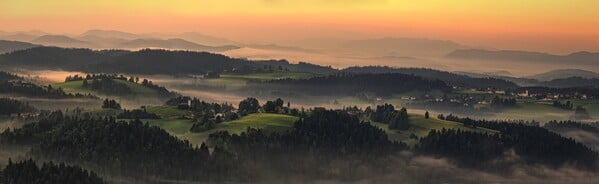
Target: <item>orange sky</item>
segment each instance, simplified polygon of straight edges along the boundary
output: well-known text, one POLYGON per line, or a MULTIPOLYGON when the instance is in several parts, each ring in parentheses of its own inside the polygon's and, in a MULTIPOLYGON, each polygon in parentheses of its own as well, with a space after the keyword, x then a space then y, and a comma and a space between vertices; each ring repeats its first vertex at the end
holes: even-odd
POLYGON ((520 49, 564 53, 580 50, 599 51, 599 1, 593 0, 395 0, 222 0, 215 1, 201 0, 15 0, 0 0, 0 31, 42 30, 47 32, 77 34, 89 29, 114 29, 139 33, 162 32, 182 32, 195 31, 245 42, 259 42, 263 43, 289 41, 297 39, 329 37, 349 38, 396 37, 418 37, 453 40, 461 43, 506 49, 520 49))

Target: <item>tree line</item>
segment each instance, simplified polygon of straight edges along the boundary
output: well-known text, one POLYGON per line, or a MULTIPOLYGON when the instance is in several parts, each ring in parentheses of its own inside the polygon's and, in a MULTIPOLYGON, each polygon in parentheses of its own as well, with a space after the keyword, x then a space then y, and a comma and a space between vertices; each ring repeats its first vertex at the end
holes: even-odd
POLYGON ((26 103, 16 100, 10 98, 6 98, 2 97, 1 99, 0 97, 0 115, 8 115, 17 113, 17 114, 30 112, 34 112, 37 110, 32 106, 31 106, 27 103, 26 103))
POLYGON ((416 90, 425 91, 439 90, 445 92, 449 92, 453 89, 440 80, 432 80, 412 75, 398 74, 350 74, 342 73, 333 75, 319 77, 315 77, 307 79, 286 79, 257 82, 259 81, 249 82, 245 91, 260 93, 280 92, 301 95, 320 96, 333 95, 337 96, 342 95, 348 95, 352 96, 356 94, 368 92, 373 93, 378 96, 389 96, 394 94, 416 90))
POLYGON ((392 129, 406 130, 410 128, 409 117, 407 111, 407 109, 402 107, 400 110, 396 110, 393 105, 389 104, 384 104, 382 105, 378 105, 374 111, 368 106, 365 111, 372 121, 385 123, 388 124, 389 128, 392 129))
POLYGON ((568 164, 583 169, 599 169, 599 154, 582 144, 577 142, 573 139, 560 136, 560 135, 538 126, 538 123, 527 123, 506 121, 488 120, 476 120, 469 118, 462 118, 452 115, 448 115, 442 119, 458 122, 471 127, 480 127, 500 131, 497 134, 473 133, 451 130, 436 132, 431 132, 431 136, 427 137, 421 139, 417 149, 425 153, 448 156, 455 159, 459 162, 479 166, 477 163, 484 163, 492 158, 497 157, 497 153, 504 153, 513 149, 517 155, 521 157, 525 163, 549 165, 547 166, 558 167, 568 164), (466 136, 474 136, 487 142, 473 142, 475 139, 462 139, 466 136), (471 157, 462 156, 460 155, 470 155, 471 157))
POLYGON ((238 135, 225 132, 218 132, 209 136, 209 142, 214 151, 210 152, 206 143, 198 147, 172 136, 162 129, 137 120, 126 122, 118 121, 114 118, 88 118, 65 116, 58 112, 46 119, 26 125, 19 129, 7 130, 1 134, 0 141, 4 144, 32 144, 31 155, 41 159, 55 160, 90 166, 100 173, 122 175, 141 178, 150 177, 169 179, 200 181, 234 181, 243 182, 258 181, 275 176, 279 177, 296 176, 317 179, 343 178, 350 181, 359 177, 366 171, 387 172, 391 154, 407 148, 406 144, 390 141, 384 131, 342 111, 314 111, 311 115, 296 122, 290 131, 277 133, 268 133, 255 129, 249 129, 244 133, 238 135))
POLYGON ((2 170, 0 170, 0 183, 7 184, 23 184, 46 183, 58 183, 97 184, 102 184, 105 182, 94 172, 88 171, 78 166, 69 166, 63 163, 57 164, 50 162, 44 162, 40 167, 36 162, 31 159, 15 162, 9 159, 8 165, 2 170))
POLYGON ((39 86, 35 84, 21 81, 3 82, 0 81, 0 93, 7 94, 12 94, 21 95, 29 97, 48 98, 56 99, 67 98, 98 98, 88 94, 89 95, 67 93, 61 88, 55 88, 51 85, 45 86, 39 86))

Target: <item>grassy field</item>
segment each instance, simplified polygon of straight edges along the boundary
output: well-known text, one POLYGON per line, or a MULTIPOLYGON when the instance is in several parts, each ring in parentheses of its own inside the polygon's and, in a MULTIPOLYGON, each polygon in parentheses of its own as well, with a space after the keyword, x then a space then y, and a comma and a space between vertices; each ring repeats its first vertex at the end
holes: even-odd
POLYGON ((127 108, 139 108, 139 105, 143 104, 147 104, 160 105, 163 103, 159 94, 157 91, 139 84, 121 80, 113 80, 126 85, 131 89, 134 96, 132 97, 126 97, 110 95, 102 94, 94 90, 89 89, 82 87, 82 81, 74 81, 59 83, 52 84, 52 87, 57 88, 62 88, 65 92, 70 93, 92 94, 104 98, 109 98, 114 99, 121 102, 121 105, 127 108))
POLYGON ((213 129, 208 131, 197 133, 190 132, 189 130, 193 124, 192 120, 182 119, 169 119, 147 120, 143 120, 151 125, 161 127, 173 135, 186 140, 195 145, 199 145, 207 139, 210 133, 211 134, 218 131, 227 131, 230 133, 234 133, 238 134, 245 131, 249 127, 256 128, 260 128, 266 131, 283 131, 292 127, 294 122, 298 120, 298 117, 280 114, 262 113, 255 114, 252 114, 245 116, 238 120, 220 123, 213 129))
POLYGON ((422 115, 410 114, 409 119, 411 126, 408 130, 399 131, 389 129, 387 124, 376 122, 371 122, 372 125, 379 127, 385 131, 388 135, 390 140, 401 141, 406 143, 411 146, 417 143, 417 139, 410 139, 409 136, 413 133, 419 138, 424 137, 433 129, 437 130, 446 129, 459 129, 467 131, 483 132, 490 133, 496 133, 497 131, 484 128, 476 128, 466 127, 460 123, 449 121, 441 120, 431 117, 428 119, 424 118, 422 115))
MULTIPOLYGON (((63 88, 64 91, 68 93, 80 93, 85 94, 89 93, 97 95, 99 94, 95 91, 87 88, 82 87, 82 82, 84 81, 69 81, 71 82, 57 83, 51 85, 55 88, 63 88)), ((135 95, 140 96, 156 96, 158 95, 157 91, 154 90, 137 83, 130 82, 121 80, 115 80, 113 81, 127 85, 132 91, 135 95)))

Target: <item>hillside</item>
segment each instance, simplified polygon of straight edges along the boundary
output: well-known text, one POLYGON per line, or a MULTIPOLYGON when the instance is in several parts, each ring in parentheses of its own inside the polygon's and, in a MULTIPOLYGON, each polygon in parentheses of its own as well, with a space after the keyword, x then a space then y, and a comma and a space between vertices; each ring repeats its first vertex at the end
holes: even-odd
POLYGON ((457 50, 450 53, 445 56, 446 58, 455 59, 479 60, 484 61, 506 61, 529 62, 552 63, 568 63, 585 64, 589 65, 596 64, 599 59, 599 53, 581 52, 574 53, 567 55, 556 55, 538 52, 534 52, 511 50, 502 50, 494 51, 490 50, 474 49, 460 49, 462 50, 457 50))
POLYGON ((456 86, 472 88, 485 88, 489 87, 496 88, 516 88, 519 86, 514 83, 506 80, 490 77, 470 77, 466 75, 458 74, 445 71, 441 71, 432 69, 422 68, 397 68, 378 66, 368 66, 358 67, 356 66, 343 69, 342 72, 363 74, 366 73, 376 73, 380 74, 385 73, 395 73, 418 76, 429 79, 441 80, 445 82, 449 85, 456 86))
POLYGON ((32 43, 44 45, 49 46, 55 46, 71 48, 91 48, 94 46, 93 43, 88 42, 62 35, 43 35, 31 41, 32 43))
POLYGON ((450 41, 418 38, 393 38, 385 37, 387 38, 370 39, 356 40, 343 43, 336 49, 340 52, 374 56, 442 56, 457 49, 464 49, 469 47, 450 41))
POLYGON ((142 74, 204 74, 209 71, 235 71, 239 73, 250 73, 254 70, 266 67, 287 69, 292 72, 321 73, 333 73, 335 70, 329 67, 322 66, 301 62, 297 64, 292 64, 285 60, 250 60, 233 58, 223 55, 204 52, 186 51, 174 51, 150 49, 145 49, 137 51, 113 50, 105 50, 97 51, 89 49, 75 49, 52 47, 37 47, 11 53, 0 55, 0 64, 13 67, 22 68, 51 69, 60 69, 70 71, 81 71, 89 73, 119 73, 142 74))
POLYGON ((130 39, 137 39, 143 37, 141 36, 136 34, 119 31, 113 30, 106 30, 92 29, 94 30, 89 30, 80 35, 82 36, 80 37, 93 36, 104 38, 112 38, 129 40, 130 39))
POLYGON ((396 74, 385 73, 387 74, 343 74, 323 76, 304 79, 285 79, 269 81, 250 81, 246 87, 245 91, 269 94, 287 94, 298 97, 301 96, 339 96, 348 95, 352 96, 363 93, 373 93, 378 96, 390 96, 394 94, 416 90, 427 91, 437 90, 446 92, 451 91, 451 87, 442 81, 422 78, 417 76, 394 73, 396 74))
POLYGON ((575 77, 588 78, 599 78, 599 73, 594 72, 585 70, 575 69, 563 69, 561 70, 554 70, 530 76, 524 77, 526 78, 535 79, 541 81, 548 81, 556 79, 565 78, 575 77))
POLYGON ((370 122, 374 125, 384 130, 388 135, 390 140, 406 142, 409 145, 413 145, 418 142, 417 138, 421 138, 426 136, 431 130, 452 129, 458 129, 466 131, 470 131, 486 133, 495 133, 499 132, 494 130, 483 128, 477 128, 467 127, 460 123, 456 122, 449 121, 437 119, 432 117, 428 119, 425 119, 424 116, 415 114, 410 114, 409 118, 410 128, 407 130, 402 131, 389 129, 387 124, 382 123, 378 122, 370 122), (415 139, 409 137, 413 134, 418 137, 415 139))
POLYGON ((13 41, 0 40, 0 54, 2 54, 12 52, 14 51, 27 49, 40 46, 41 45, 37 45, 25 42, 13 41))
MULTIPOLYGON (((284 131, 290 129, 299 118, 289 115, 265 113, 257 113, 245 116, 237 120, 221 123, 216 125, 216 128, 204 132, 194 133, 189 131, 193 123, 189 120, 175 119, 145 120, 151 125, 158 126, 164 129, 173 135, 189 141, 195 145, 199 145, 203 142, 205 142, 209 135, 218 131, 227 131, 230 133, 238 134, 245 131, 248 127, 259 128, 269 131, 284 131)), ((154 109, 156 108, 151 108, 153 112, 160 112, 154 109)), ((170 111, 173 113, 181 113, 176 111, 170 111)))
POLYGON ((599 78, 590 78, 574 77, 570 77, 568 78, 564 78, 554 79, 549 81, 545 81, 540 83, 541 86, 557 88, 565 88, 580 87, 599 88, 599 78))
MULTIPOLYGON (((140 83, 131 82, 124 80, 113 79, 114 83, 110 85, 114 87, 107 86, 111 89, 95 89, 91 86, 95 85, 90 79, 88 86, 84 88, 82 80, 51 84, 55 88, 61 88, 68 93, 73 93, 90 94, 104 98, 112 98, 120 100, 123 105, 137 107, 139 106, 135 104, 162 104, 167 99, 176 95, 176 94, 169 91, 163 88, 153 87, 147 86, 140 83)), ((99 82, 103 85, 106 83, 99 82)))
POLYGON ((210 46, 202 45, 185 40, 181 39, 165 39, 167 40, 159 39, 136 39, 134 40, 126 41, 118 45, 117 48, 127 48, 131 49, 148 48, 155 48, 174 49, 189 50, 196 51, 219 52, 236 49, 240 48, 232 45, 218 46, 210 46))
POLYGON ((106 61, 113 57, 114 57, 111 51, 102 52, 94 51, 90 49, 59 48, 59 47, 36 47, 28 49, 16 51, 11 53, 0 55, 0 65, 22 68, 49 69, 57 69, 73 71, 82 69, 87 65, 106 61))

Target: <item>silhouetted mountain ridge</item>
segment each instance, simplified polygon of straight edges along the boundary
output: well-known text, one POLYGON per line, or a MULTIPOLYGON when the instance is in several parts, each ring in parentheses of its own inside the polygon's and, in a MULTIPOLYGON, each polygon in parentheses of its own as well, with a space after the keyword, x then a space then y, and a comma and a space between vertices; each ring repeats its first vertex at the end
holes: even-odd
POLYGON ((0 40, 0 54, 11 52, 19 50, 23 50, 26 49, 41 46, 25 42, 13 41, 0 40))
POLYGON ((535 79, 541 81, 548 81, 561 78, 579 77, 584 78, 599 78, 599 73, 594 72, 585 70, 577 69, 561 69, 559 70, 555 70, 526 77, 527 78, 535 79))
POLYGON ((555 55, 546 53, 538 52, 521 51, 513 50, 499 50, 495 51, 478 49, 460 49, 452 52, 446 55, 446 58, 455 59, 479 60, 482 61, 510 61, 531 62, 554 63, 564 63, 589 64, 595 64, 599 63, 599 53, 582 52, 578 52, 567 55, 555 55))

